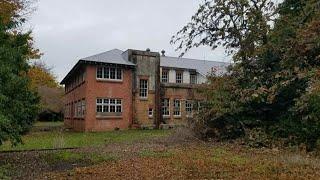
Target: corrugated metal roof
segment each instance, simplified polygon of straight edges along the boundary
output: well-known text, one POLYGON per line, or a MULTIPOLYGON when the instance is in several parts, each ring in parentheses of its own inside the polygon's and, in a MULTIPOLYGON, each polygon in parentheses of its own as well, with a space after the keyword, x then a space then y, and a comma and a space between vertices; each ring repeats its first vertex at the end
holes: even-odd
POLYGON ((122 51, 118 49, 115 49, 108 51, 98 54, 84 58, 83 58, 80 60, 89 61, 99 62, 108 63, 116 64, 131 65, 135 66, 134 65, 133 63, 123 58, 122 55, 123 51, 122 51))
POLYGON ((218 71, 215 73, 220 74, 225 73, 227 72, 227 68, 230 64, 229 63, 213 61, 202 60, 185 58, 170 57, 166 56, 161 56, 160 59, 160 66, 165 67, 174 68, 193 69, 205 76, 212 71, 212 68, 214 68, 218 71))

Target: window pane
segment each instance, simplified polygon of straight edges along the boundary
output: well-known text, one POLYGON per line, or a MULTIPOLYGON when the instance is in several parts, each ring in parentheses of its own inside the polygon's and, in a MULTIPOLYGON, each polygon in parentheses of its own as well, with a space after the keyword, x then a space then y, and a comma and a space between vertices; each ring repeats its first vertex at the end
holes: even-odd
POLYGON ((109 106, 105 105, 103 107, 103 112, 109 112, 109 106))
POLYGON ((116 71, 117 76, 116 79, 121 80, 122 78, 122 70, 119 68, 117 68, 117 73, 116 71))
POLYGON ((110 106, 110 112, 116 112, 115 106, 110 106))
POLYGON ((116 73, 115 75, 116 71, 115 73, 115 68, 110 68, 110 79, 115 79, 116 73))
POLYGON ((104 104, 109 104, 109 99, 104 99, 104 104))
POLYGON ((102 67, 97 67, 97 78, 104 78, 102 77, 103 71, 102 67))
POLYGON ((102 106, 101 105, 97 105, 97 112, 102 112, 102 106))
POLYGON ((104 73, 104 78, 109 79, 109 67, 104 67, 104 72, 103 75, 104 73))
POLYGON ((97 104, 101 104, 102 103, 102 99, 97 99, 97 104))
POLYGON ((122 112, 122 107, 118 105, 117 107, 116 105, 116 112, 122 112))

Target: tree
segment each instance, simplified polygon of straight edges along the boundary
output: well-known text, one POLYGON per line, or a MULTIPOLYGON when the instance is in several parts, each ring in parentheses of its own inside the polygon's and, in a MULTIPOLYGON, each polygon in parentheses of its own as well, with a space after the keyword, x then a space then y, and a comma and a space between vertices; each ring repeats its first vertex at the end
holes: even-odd
POLYGON ((58 82, 57 82, 56 78, 51 71, 51 68, 47 66, 44 62, 40 61, 38 61, 32 64, 31 67, 28 72, 28 77, 30 78, 31 82, 31 86, 32 88, 36 88, 40 86, 46 86, 50 88, 58 88, 59 86, 58 82))
POLYGON ((31 67, 28 72, 28 76, 31 82, 31 88, 35 90, 39 94, 40 98, 40 110, 38 120, 43 121, 58 121, 62 119, 63 109, 64 105, 63 100, 64 89, 58 83, 54 75, 51 70, 52 68, 48 67, 44 62, 40 61, 36 61, 31 67))
MULTIPOLYGON (((276 6, 271 0, 243 0, 239 1, 233 0, 210 0, 201 5, 198 11, 192 18, 191 22, 184 27, 172 38, 172 43, 178 43, 178 50, 188 51, 190 48, 205 45, 215 48, 220 45, 225 47, 228 53, 233 54, 234 63, 225 79, 232 83, 231 88, 213 89, 210 94, 233 93, 234 98, 229 102, 211 103, 208 109, 213 110, 222 107, 218 104, 237 104, 239 111, 234 112, 227 106, 219 110, 219 116, 215 113, 211 114, 208 121, 216 121, 218 116, 221 121, 226 119, 239 122, 244 128, 260 128, 274 137, 295 137, 295 143, 306 143, 311 149, 320 137, 319 117, 318 104, 313 102, 312 98, 317 98, 320 92, 315 90, 318 85, 318 73, 320 66, 320 34, 319 30, 320 16, 320 3, 316 0, 285 0, 276 6), (296 130, 290 132, 290 128, 296 130)), ((208 101, 214 102, 220 96, 211 96, 208 101)), ((211 77, 216 79, 221 77, 211 77)))
POLYGON ((0 144, 9 139, 14 144, 21 142, 20 136, 28 131, 37 116, 39 99, 35 92, 34 92, 29 88, 30 82, 27 76, 27 73, 30 67, 27 62, 30 57, 34 57, 39 55, 37 50, 32 47, 32 41, 31 32, 24 33, 18 29, 25 20, 20 14, 24 9, 25 1, 13 0, 6 0, 0 2, 0 61, 0 144), (4 9, 9 11, 1 11, 4 9))

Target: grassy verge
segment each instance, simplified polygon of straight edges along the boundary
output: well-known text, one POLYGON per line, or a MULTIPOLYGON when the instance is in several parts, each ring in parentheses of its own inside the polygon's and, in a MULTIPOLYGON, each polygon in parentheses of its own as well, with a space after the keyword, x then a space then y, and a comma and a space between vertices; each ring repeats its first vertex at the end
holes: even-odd
POLYGON ((87 133, 65 132, 59 132, 55 131, 47 132, 33 132, 23 137, 23 144, 14 147, 13 148, 9 142, 4 143, 4 145, 0 146, 0 151, 17 150, 43 149, 50 148, 60 148, 83 147, 94 147, 108 144, 112 143, 125 142, 132 142, 138 140, 142 140, 150 138, 168 136, 170 133, 170 131, 156 130, 128 130, 126 131, 116 131, 93 133, 87 133))

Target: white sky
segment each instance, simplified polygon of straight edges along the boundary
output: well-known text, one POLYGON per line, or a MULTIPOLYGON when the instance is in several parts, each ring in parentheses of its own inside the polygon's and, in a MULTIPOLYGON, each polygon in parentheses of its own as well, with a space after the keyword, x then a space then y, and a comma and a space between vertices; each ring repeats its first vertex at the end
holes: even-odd
MULTIPOLYGON (((60 81, 80 58, 85 57, 116 48, 123 50, 129 49, 137 49, 144 50, 149 47, 153 51, 160 52, 163 48, 168 56, 178 56, 180 52, 175 52, 174 46, 169 43, 172 36, 189 21, 197 9, 202 0, 38 0, 36 5, 37 9, 32 16, 29 21, 35 40, 35 44, 44 54, 41 59, 49 65, 53 67, 53 71, 60 81)), ((185 57, 218 61, 230 61, 230 58, 226 56, 223 49, 218 49, 214 51, 207 47, 201 47, 190 51, 185 57)))

